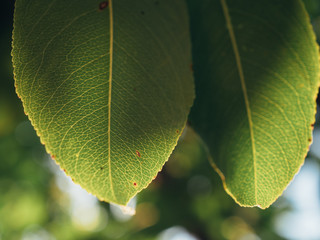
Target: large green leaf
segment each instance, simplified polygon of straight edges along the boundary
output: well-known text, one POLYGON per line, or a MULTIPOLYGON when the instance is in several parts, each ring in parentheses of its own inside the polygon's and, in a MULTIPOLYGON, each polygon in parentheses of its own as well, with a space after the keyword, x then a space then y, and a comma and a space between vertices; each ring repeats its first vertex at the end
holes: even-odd
POLYGON ((175 146, 185 124, 193 99, 193 91, 192 74, 190 68, 191 56, 187 10, 183 0, 143 0, 139 1, 119 0, 114 1, 88 0, 17 0, 14 21, 13 44, 13 59, 17 93, 21 97, 25 110, 47 150, 74 180, 87 190, 103 200, 120 204, 126 204, 130 198, 149 184, 168 158, 175 146))
POLYGON ((190 118, 191 123, 201 136, 207 145, 216 169, 222 178, 226 190, 240 205, 266 208, 277 199, 302 165, 310 143, 316 105, 315 100, 319 83, 319 71, 318 50, 307 14, 300 0, 249 0, 245 1, 229 0, 206 0, 200 1, 188 0, 191 17, 191 30, 193 45, 193 56, 197 96, 190 118))

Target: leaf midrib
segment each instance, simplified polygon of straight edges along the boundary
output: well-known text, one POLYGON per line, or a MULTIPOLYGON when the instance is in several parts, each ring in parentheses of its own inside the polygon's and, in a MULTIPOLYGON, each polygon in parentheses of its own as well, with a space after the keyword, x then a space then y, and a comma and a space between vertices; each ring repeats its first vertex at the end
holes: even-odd
POLYGON ((111 142, 111 114, 112 86, 112 79, 113 59, 113 13, 113 9, 112 0, 109 0, 109 8, 110 36, 109 52, 110 56, 109 71, 109 84, 108 103, 108 159, 109 177, 111 190, 114 200, 116 200, 112 179, 111 166, 111 148, 110 150, 111 142))
POLYGON ((252 115, 249 101, 247 91, 244 75, 242 66, 241 59, 238 48, 237 43, 232 24, 231 19, 226 1, 227 0, 220 0, 226 22, 229 35, 233 49, 236 61, 238 71, 241 84, 241 87, 243 92, 246 109, 248 120, 249 125, 251 142, 252 150, 253 161, 254 175, 255 196, 255 200, 256 204, 258 204, 257 197, 257 178, 256 171, 257 173, 256 166, 256 155, 255 157, 256 152, 255 145, 253 128, 252 115))

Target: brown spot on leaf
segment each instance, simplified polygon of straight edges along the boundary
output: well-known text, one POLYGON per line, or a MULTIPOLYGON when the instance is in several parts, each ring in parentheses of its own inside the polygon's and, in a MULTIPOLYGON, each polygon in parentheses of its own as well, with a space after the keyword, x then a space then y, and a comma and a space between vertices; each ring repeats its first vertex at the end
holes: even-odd
POLYGON ((51 155, 51 158, 55 160, 56 155, 55 157, 55 155, 51 155))
POLYGON ((141 157, 141 155, 139 151, 137 149, 136 151, 136 155, 139 157, 141 157))
POLYGON ((104 1, 100 3, 99 6, 99 10, 102 10, 108 7, 109 3, 108 1, 104 1))
POLYGON ((135 182, 132 184, 135 186, 137 186, 137 183, 135 182))
POLYGON ((311 127, 314 127, 314 124, 311 124, 311 127))
POLYGON ((177 135, 179 132, 179 130, 176 130, 177 135))
POLYGON ((311 142, 311 140, 313 139, 309 138, 308 141, 311 142))
POLYGON ((100 170, 103 170, 103 167, 100 167, 100 170))

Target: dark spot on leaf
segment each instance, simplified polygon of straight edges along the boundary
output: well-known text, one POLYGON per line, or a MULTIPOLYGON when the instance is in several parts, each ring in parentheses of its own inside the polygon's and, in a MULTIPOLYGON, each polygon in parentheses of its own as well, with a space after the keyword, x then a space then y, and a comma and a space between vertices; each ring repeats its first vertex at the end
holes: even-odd
POLYGON ((176 130, 176 133, 179 133, 179 130, 176 130))
POLYGON ((311 127, 314 127, 314 124, 311 124, 311 127))
POLYGON ((99 5, 99 10, 102 10, 106 8, 107 7, 108 7, 109 2, 107 1, 103 1, 105 2, 101 2, 99 5))
POLYGON ((55 155, 51 155, 51 158, 55 160, 56 155, 55 157, 55 155))
POLYGON ((141 157, 141 155, 139 151, 137 149, 136 151, 136 155, 139 157, 141 157))
POLYGON ((309 138, 308 141, 311 142, 311 140, 313 139, 309 138))
POLYGON ((66 174, 66 169, 64 169, 63 170, 66 174))
POLYGON ((103 167, 100 167, 100 170, 103 170, 103 167))
POLYGON ((132 184, 135 186, 137 186, 137 183, 135 182, 132 184))
POLYGON ((144 15, 146 13, 143 11, 141 11, 141 15, 144 15))

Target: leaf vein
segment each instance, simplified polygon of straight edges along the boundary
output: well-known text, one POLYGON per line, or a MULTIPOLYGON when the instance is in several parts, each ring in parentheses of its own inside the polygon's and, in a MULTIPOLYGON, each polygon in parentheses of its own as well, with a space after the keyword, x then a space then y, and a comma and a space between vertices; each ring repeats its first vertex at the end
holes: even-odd
POLYGON ((227 0, 221 0, 221 3, 223 11, 227 26, 228 31, 233 49, 236 61, 238 71, 242 89, 247 113, 248 121, 250 132, 252 150, 253 163, 254 173, 255 199, 257 205, 258 204, 257 197, 257 178, 256 171, 257 173, 256 164, 256 152, 255 145, 253 128, 253 124, 250 106, 244 75, 241 60, 240 54, 238 48, 237 43, 232 24, 231 19, 226 1, 227 0))

